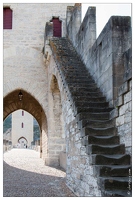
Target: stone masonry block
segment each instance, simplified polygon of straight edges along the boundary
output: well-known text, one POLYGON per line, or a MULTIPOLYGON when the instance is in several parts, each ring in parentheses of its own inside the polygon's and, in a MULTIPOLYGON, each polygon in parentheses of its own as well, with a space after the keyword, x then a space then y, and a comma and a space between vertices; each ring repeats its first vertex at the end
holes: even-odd
POLYGON ((127 92, 128 90, 128 83, 126 81, 118 90, 118 94, 119 96, 127 92))
POLYGON ((128 105, 124 105, 120 107, 119 109, 119 113, 120 117, 122 115, 124 115, 125 111, 128 109, 128 105))
POLYGON ((118 117, 118 108, 114 108, 116 109, 113 109, 110 113, 109 119, 112 119, 118 117))
POLYGON ((129 69, 125 71, 127 72, 124 73, 124 81, 127 81, 132 78, 132 71, 133 70, 129 69))
POLYGON ((133 89, 132 88, 132 80, 130 80, 129 83, 129 90, 133 89))
POLYGON ((131 112, 129 112, 124 115, 124 120, 125 124, 131 122, 132 118, 131 112))
POLYGON ((49 150, 62 150, 62 145, 49 145, 49 150))
POLYGON ((114 102, 114 106, 117 107, 121 106, 123 103, 123 99, 122 95, 118 97, 114 102))
POLYGON ((125 104, 132 100, 132 91, 130 91, 124 95, 124 104, 125 104))
POLYGON ((116 121, 116 126, 122 126, 120 125, 124 124, 124 116, 121 116, 117 118, 116 121))

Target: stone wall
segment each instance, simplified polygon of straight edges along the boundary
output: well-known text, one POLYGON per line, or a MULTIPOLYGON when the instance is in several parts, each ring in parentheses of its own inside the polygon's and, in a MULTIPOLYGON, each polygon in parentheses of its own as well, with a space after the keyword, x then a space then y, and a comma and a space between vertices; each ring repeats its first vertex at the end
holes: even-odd
POLYGON ((3 153, 12 149, 12 143, 10 139, 10 141, 5 139, 3 139, 3 153))
POLYGON ((116 112, 112 111, 117 115, 113 117, 116 117, 116 125, 118 129, 118 133, 120 136, 120 142, 125 144, 126 149, 126 153, 130 154, 131 156, 132 152, 132 50, 130 49, 126 51, 123 56, 124 64, 124 76, 123 74, 124 83, 119 87, 118 92, 118 96, 114 104, 115 106, 115 111, 116 112))
MULTIPOLYGON (((116 126, 118 129, 118 133, 120 136, 120 142, 125 144, 126 148, 126 153, 131 154, 132 150, 132 126, 131 113, 132 108, 131 103, 132 99, 131 94, 132 86, 131 73, 131 65, 129 71, 129 63, 132 63, 131 53, 129 49, 131 46, 132 39, 131 30, 131 18, 129 17, 112 16, 97 39, 95 38, 96 32, 96 25, 95 8, 91 7, 88 10, 83 22, 82 23, 78 32, 79 33, 73 32, 73 28, 75 21, 73 18, 78 18, 78 14, 76 17, 73 9, 70 10, 73 14, 68 22, 67 31, 68 37, 71 41, 85 64, 88 70, 92 76, 109 103, 110 106, 114 106, 116 108, 110 114, 110 118, 116 118, 116 126), (75 34, 77 36, 72 36, 75 34)), ((69 125, 66 124, 67 150, 67 184, 77 195, 81 196, 85 196, 89 195, 94 196, 100 196, 100 192, 97 187, 96 182, 96 178, 94 174, 93 168, 91 164, 91 157, 88 157, 85 153, 85 147, 81 145, 79 136, 80 134, 75 123, 74 122, 74 118, 71 113, 68 117, 69 125)), ((64 112, 67 113, 66 109, 64 112)))
MULTIPOLYGON (((20 9, 18 4, 12 4, 13 11, 15 19, 14 23, 13 30, 4 30, 4 95, 5 99, 10 94, 6 110, 5 115, 10 113, 10 105, 15 110, 19 109, 20 104, 15 102, 13 98, 19 94, 11 91, 17 91, 22 87, 25 101, 26 96, 27 106, 22 105, 31 113, 35 113, 34 117, 37 119, 40 115, 40 126, 41 130, 40 145, 40 156, 45 160, 45 164, 50 165, 59 165, 60 158, 59 155, 66 150, 66 156, 67 160, 66 169, 66 180, 67 184, 77 196, 101 196, 101 192, 98 187, 96 175, 92 163, 92 155, 86 154, 86 149, 81 140, 81 132, 77 124, 68 94, 67 88, 63 83, 62 77, 51 51, 48 38, 52 36, 52 24, 49 22, 53 15, 66 19, 65 13, 67 4, 62 6, 58 4, 53 4, 47 5, 41 4, 35 7, 35 4, 27 4, 28 10, 25 11, 25 5, 21 5, 20 9), (47 21, 47 26, 46 31, 49 37, 47 38, 47 34, 44 35, 44 26, 47 21), (34 9, 39 9, 38 15, 35 15, 34 9), (44 58, 42 52, 46 53, 44 58), (22 16, 20 11, 24 11, 22 16)), ((80 5, 77 3, 75 7, 68 7, 67 32, 70 39, 73 43, 90 73, 111 105, 115 105, 114 100, 118 96, 124 98, 124 102, 117 107, 114 112, 119 109, 119 115, 115 116, 119 134, 121 135, 121 142, 125 140, 127 152, 131 149, 130 140, 124 139, 129 137, 127 131, 131 129, 131 79, 123 79, 124 63, 122 57, 124 52, 130 47, 131 35, 130 33, 131 29, 129 17, 113 17, 112 16, 96 41, 95 19, 95 8, 89 8, 81 26, 80 21, 80 5), (120 92, 119 85, 122 85, 124 92, 120 92), (126 90, 126 84, 128 89, 126 90), (123 81, 125 81, 123 86, 123 81)), ((66 28, 62 27, 65 31, 64 37, 66 34, 66 28)), ((128 76, 127 69, 125 74, 128 76)))
POLYGON ((118 106, 118 117, 116 119, 116 125, 118 128, 118 133, 120 136, 120 142, 125 144, 126 148, 126 152, 131 155, 132 153, 132 80, 130 80, 122 84, 122 85, 119 89, 118 95, 119 102, 120 103, 115 105, 118 106), (120 102, 121 100, 121 104, 120 102))
POLYGON ((94 174, 94 170, 92 164, 91 166, 92 155, 90 155, 86 154, 86 147, 82 145, 81 138, 81 133, 79 129, 78 128, 74 115, 72 108, 70 106, 70 102, 66 101, 64 104, 63 109, 65 114, 64 117, 66 124, 65 122, 66 142, 67 163, 66 176, 66 182, 69 188, 78 196, 84 197, 85 196, 101 196, 101 194, 97 184, 97 180, 94 174))
MULTIPOLYGON (((53 56, 52 51, 50 48, 49 42, 47 39, 45 42, 46 45, 45 48, 46 55, 45 53, 45 60, 46 66, 48 70, 49 84, 49 88, 51 85, 51 91, 48 87, 49 95, 49 109, 48 124, 53 123, 54 125, 55 117, 53 110, 53 106, 54 104, 53 99, 55 98, 55 94, 52 95, 52 90, 54 87, 52 84, 52 78, 51 76, 55 77, 55 82, 57 86, 56 88, 58 94, 60 91, 61 103, 61 107, 63 115, 63 126, 64 130, 60 132, 65 134, 62 136, 58 135, 57 136, 53 127, 54 126, 48 127, 49 134, 48 135, 49 144, 53 143, 53 145, 48 148, 48 157, 45 161, 50 164, 52 163, 51 159, 55 154, 50 153, 57 151, 58 143, 60 149, 58 149, 60 153, 60 158, 59 156, 61 166, 66 170, 66 183, 71 190, 78 196, 102 196, 98 187, 97 180, 95 177, 93 166, 89 164, 91 164, 92 156, 87 154, 86 153, 86 147, 82 145, 80 128, 79 130, 74 113, 74 111, 71 105, 70 96, 68 88, 64 83, 63 79, 57 65, 53 56), (66 163, 60 160, 64 154, 64 160, 66 156, 66 163), (54 131, 55 135, 55 139, 50 137, 54 131), (62 139, 63 136, 65 137, 65 146, 62 139), (65 151, 65 147, 66 146, 66 153, 65 151)), ((51 36, 49 33, 49 39, 51 36)), ((55 158, 58 159, 58 157, 55 158)))
POLYGON ((117 98, 119 85, 120 86, 123 82, 124 66, 124 62, 122 58, 124 52, 131 47, 131 17, 112 16, 107 23, 98 38, 96 40, 96 12, 95 7, 89 7, 89 8, 81 25, 78 33, 71 31, 75 24, 75 19, 73 22, 72 18, 78 18, 78 15, 75 15, 73 10, 71 18, 67 27, 67 33, 69 38, 72 42, 77 51, 81 57, 87 68, 89 72, 93 77, 98 86, 103 93, 107 100, 110 104, 110 106, 114 106, 114 100, 117 98), (73 35, 75 35, 73 39, 73 35))
MULTIPOLYGON (((12 29, 4 29, 3 32, 4 64, 4 95, 4 118, 12 112, 21 108, 25 110, 34 116, 40 125, 41 132, 40 149, 40 156, 47 162, 48 156, 53 159, 47 163, 52 165, 57 159, 57 166, 59 163, 59 151, 65 149, 65 141, 63 133, 61 133, 62 137, 61 141, 57 141, 57 145, 54 144, 55 134, 54 130, 55 130, 54 122, 57 117, 55 113, 55 120, 53 121, 52 115, 50 118, 50 113, 49 106, 53 106, 54 111, 56 107, 60 107, 60 98, 55 94, 55 105, 48 103, 50 99, 49 98, 48 91, 51 92, 50 86, 48 83, 52 78, 52 73, 48 79, 48 70, 45 66, 43 58, 44 46, 44 36, 45 26, 46 22, 50 22, 53 16, 59 17, 62 22, 62 36, 66 36, 66 12, 67 6, 71 6, 75 4, 69 3, 56 4, 30 3, 4 3, 3 5, 4 7, 9 6, 13 11, 13 24, 12 29), (23 95, 23 103, 18 102, 18 94, 21 88, 23 95), (50 150, 47 150, 49 144, 49 147, 52 145, 51 149, 55 146, 54 151, 54 155, 53 157, 50 150), (52 142, 50 141, 52 136, 52 142), (54 156, 55 157, 54 162, 53 160, 54 156)), ((59 112, 59 121, 61 121, 61 115, 59 112)), ((55 124, 57 125, 57 132, 59 127, 59 125, 55 124)), ((64 130, 61 128, 61 132, 64 130)))
MULTIPOLYGON (((66 182, 69 188, 78 196, 101 196, 101 193, 98 187, 97 180, 95 177, 95 175, 93 167, 91 164, 92 160, 92 156, 87 154, 86 153, 86 148, 82 143, 81 133, 80 129, 77 124, 73 107, 70 97, 71 98, 68 87, 67 86, 64 81, 63 77, 60 72, 58 64, 59 63, 55 61, 55 57, 53 56, 52 51, 50 48, 49 41, 46 41, 45 44, 46 44, 45 49, 46 54, 45 55, 45 62, 48 69, 49 80, 49 85, 53 86, 52 85, 51 74, 56 77, 57 82, 59 87, 57 87, 57 89, 59 88, 61 99, 61 104, 63 116, 63 121, 65 137, 66 149, 66 153, 65 150, 61 148, 62 152, 60 154, 60 163, 62 167, 66 170, 66 182), (62 163, 61 160, 63 154, 66 159, 66 163, 62 163)), ((48 120, 52 119, 51 116, 53 116, 53 107, 51 101, 53 100, 51 96, 52 95, 50 90, 49 95, 49 101, 50 117, 48 120)), ((52 150, 55 151, 55 146, 52 146, 53 149, 49 148, 48 147, 48 151, 52 150)), ((48 158, 48 161, 51 162, 51 158, 48 158)), ((49 137, 50 139, 51 142, 51 133, 49 137)), ((56 138, 55 143, 59 140, 56 138)), ((50 35, 49 33, 49 37, 50 39, 50 35)))
POLYGON ((67 23, 66 21, 67 27, 67 34, 70 38, 72 40, 73 44, 75 44, 76 36, 77 32, 78 33, 81 23, 81 4, 75 4, 75 6, 69 7, 67 7, 67 18, 66 16, 67 23))

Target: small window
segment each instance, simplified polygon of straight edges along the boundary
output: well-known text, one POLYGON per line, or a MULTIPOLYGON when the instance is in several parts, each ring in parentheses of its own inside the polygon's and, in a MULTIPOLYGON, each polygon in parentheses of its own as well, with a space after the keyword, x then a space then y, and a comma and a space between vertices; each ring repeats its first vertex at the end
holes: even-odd
POLYGON ((22 111, 22 116, 24 116, 24 111, 22 111))
POLYGON ((3 9, 3 29, 12 29, 12 10, 8 7, 4 8, 3 9))
POLYGON ((24 125, 22 121, 22 128, 24 128, 24 125))

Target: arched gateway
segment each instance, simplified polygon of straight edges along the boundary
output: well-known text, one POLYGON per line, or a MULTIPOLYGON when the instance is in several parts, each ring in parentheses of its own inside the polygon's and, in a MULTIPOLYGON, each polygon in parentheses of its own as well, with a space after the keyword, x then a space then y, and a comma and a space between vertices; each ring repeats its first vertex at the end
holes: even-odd
MULTIPOLYGON (((53 70, 49 71, 45 62, 44 61, 43 49, 44 45, 44 31, 46 22, 53 17, 54 12, 56 16, 60 16, 62 33, 62 37, 66 35, 66 12, 67 6, 73 4, 59 4, 56 10, 56 4, 11 4, 4 4, 4 7, 8 7, 12 10, 13 16, 12 20, 13 24, 12 29, 8 30, 9 29, 3 29, 4 43, 4 111, 4 119, 11 113, 19 109, 22 109, 32 114, 39 124, 41 132, 40 139, 40 155, 44 160, 46 165, 59 165, 60 157, 60 153, 65 150, 65 140, 64 127, 63 125, 61 100, 60 89, 58 93, 51 88, 51 82, 53 74, 59 79, 58 75, 55 70, 55 66, 53 66, 53 70), (20 90, 23 95, 22 101, 19 100, 19 96, 20 90), (40 12, 36 12, 39 8, 40 12), (49 11, 50 7, 52 12, 49 11)), ((59 82, 59 87, 61 84, 59 82)))
MULTIPOLYGON (((38 102, 34 97, 27 92, 25 90, 21 89, 22 95, 22 99, 20 100, 19 96, 20 90, 17 89, 15 90, 4 97, 4 119, 10 114, 15 111, 21 109, 22 109, 28 112, 35 117, 35 118, 38 122, 41 130, 41 134, 40 139, 41 137, 41 143, 42 145, 42 137, 42 133, 44 133, 44 137, 47 140, 47 122, 46 117, 41 105, 38 102)), ((42 150, 42 146, 41 144, 40 146, 40 155, 42 156, 42 151, 43 152, 44 153, 44 157, 46 157, 47 147, 47 142, 46 140, 46 149, 42 150)))
POLYGON ((67 184, 77 196, 121 196, 131 195, 131 186, 129 183, 129 172, 131 172, 131 103, 132 78, 131 71, 131 21, 130 17, 113 16, 109 20, 98 39, 96 39, 96 11, 95 7, 89 7, 83 22, 81 24, 81 4, 53 4, 26 4, 4 4, 4 6, 10 8, 13 14, 12 20, 13 24, 12 29, 4 29, 4 98, 4 120, 11 112, 21 109, 26 111, 33 115, 39 124, 41 130, 40 143, 40 155, 47 165, 59 166, 62 152, 66 158, 66 180, 67 184), (53 23, 49 20, 53 18, 59 18, 61 22, 61 37, 54 37, 53 32, 53 23), (113 177, 115 173, 117 177, 113 177), (124 114, 123 110, 127 111, 124 114), (123 175, 125 178, 121 179, 123 175))

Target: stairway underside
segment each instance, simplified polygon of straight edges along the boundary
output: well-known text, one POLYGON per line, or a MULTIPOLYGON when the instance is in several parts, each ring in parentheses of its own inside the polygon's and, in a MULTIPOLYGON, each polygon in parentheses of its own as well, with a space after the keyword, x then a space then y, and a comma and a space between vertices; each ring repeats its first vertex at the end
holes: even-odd
POLYGON ((115 126, 115 121, 109 119, 109 113, 112 109, 109 105, 105 98, 88 72, 85 66, 74 48, 71 43, 67 38, 53 38, 50 40, 50 44, 53 54, 54 58, 57 64, 58 70, 62 77, 63 84, 66 90, 74 112, 74 115, 78 124, 78 127, 81 131, 82 141, 82 145, 86 146, 86 151, 88 155, 91 154, 92 156, 92 162, 91 164, 95 166, 95 174, 98 178, 98 185, 101 190, 102 196, 131 196, 131 179, 130 182, 130 189, 129 186, 129 173, 131 176, 131 171, 130 156, 125 154, 125 144, 120 144, 120 140, 117 134, 117 129, 115 126))

